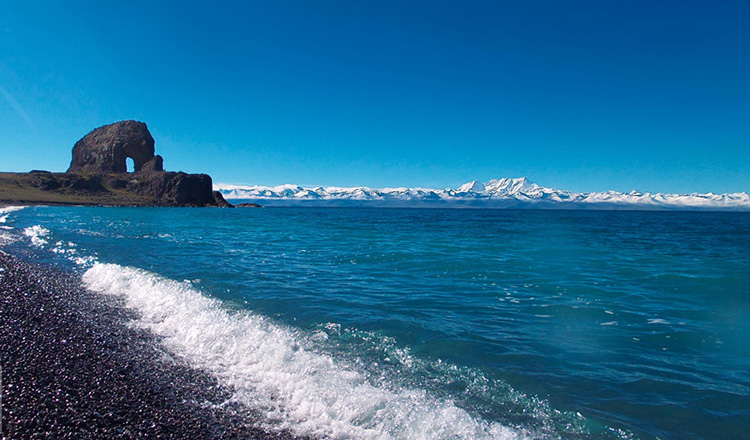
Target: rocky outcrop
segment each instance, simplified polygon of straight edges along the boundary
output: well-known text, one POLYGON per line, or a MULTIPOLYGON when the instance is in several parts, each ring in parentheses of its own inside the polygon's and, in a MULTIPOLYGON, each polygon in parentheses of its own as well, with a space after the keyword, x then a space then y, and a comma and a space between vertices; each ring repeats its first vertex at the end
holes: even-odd
POLYGON ((233 208, 234 206, 225 200, 222 194, 218 191, 213 191, 213 193, 212 193, 216 206, 223 208, 233 208))
POLYGON ((118 206, 211 206, 232 207, 219 192, 214 192, 211 176, 204 174, 192 174, 164 171, 162 157, 155 154, 155 142, 145 123, 129 120, 100 127, 90 132, 74 145, 70 167, 66 173, 54 173, 42 170, 33 170, 28 173, 0 173, 0 200, 18 203, 39 203, 118 206), (134 172, 127 173, 126 161, 129 157, 134 163, 134 172))
POLYGON ((144 172, 149 171, 164 171, 163 166, 163 159, 161 155, 156 155, 142 166, 140 171, 144 172))
POLYGON ((158 206, 215 206, 212 190, 212 180, 210 176, 205 174, 188 174, 181 172, 165 172, 146 172, 134 174, 132 179, 127 183, 126 190, 138 194, 154 198, 158 206))
POLYGON ((97 192, 106 191, 103 180, 102 175, 86 175, 71 173, 64 173, 66 174, 35 171, 31 171, 31 184, 35 187, 45 190, 60 190, 70 192, 97 192))
POLYGON ((163 162, 160 157, 155 156, 155 142, 145 123, 131 120, 127 120, 97 128, 89 133, 75 144, 72 153, 73 157, 68 172, 111 173, 123 173, 127 171, 126 159, 131 158, 134 163, 134 171, 138 172, 145 168, 150 171, 163 171, 163 162))
POLYGON ((162 157, 155 154, 155 142, 145 123, 129 120, 104 126, 91 131, 73 146, 71 166, 66 173, 52 173, 40 170, 35 170, 27 174, 24 180, 36 191, 45 193, 34 197, 40 200, 64 203, 102 204, 148 206, 231 206, 221 195, 213 192, 211 177, 205 174, 190 174, 164 171, 162 157), (129 157, 134 163, 134 172, 127 174, 126 161, 129 157))

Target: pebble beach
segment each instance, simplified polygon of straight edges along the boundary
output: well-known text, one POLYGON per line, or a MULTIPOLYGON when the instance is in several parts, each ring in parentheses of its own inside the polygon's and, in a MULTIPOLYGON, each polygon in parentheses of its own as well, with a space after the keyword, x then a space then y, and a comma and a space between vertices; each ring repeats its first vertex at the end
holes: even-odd
POLYGON ((227 402, 231 395, 230 391, 217 385, 214 379, 190 368, 158 347, 154 337, 128 325, 133 313, 120 307, 115 300, 102 298, 82 288, 78 275, 55 268, 33 263, 0 251, 0 346, 2 374, 2 439, 47 438, 61 439, 142 438, 194 439, 208 438, 227 439, 276 439, 293 437, 267 431, 253 423, 253 415, 227 402))

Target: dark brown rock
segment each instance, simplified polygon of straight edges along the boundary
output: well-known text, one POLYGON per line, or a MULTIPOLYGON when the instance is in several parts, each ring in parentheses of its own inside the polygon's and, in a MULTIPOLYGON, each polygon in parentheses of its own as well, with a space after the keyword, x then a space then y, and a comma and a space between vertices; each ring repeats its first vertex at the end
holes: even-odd
POLYGON ((34 172, 30 173, 31 178, 30 181, 33 186, 39 188, 43 190, 53 190, 58 188, 61 186, 54 174, 50 173, 45 173, 34 172))
POLYGON ((261 205, 253 203, 240 203, 236 205, 236 207, 245 208, 261 208, 264 206, 262 205, 261 205))
MULTIPOLYGON (((135 172, 140 171, 146 163, 154 159, 154 140, 145 123, 129 120, 100 127, 92 131, 76 143, 73 149, 73 157, 68 172, 113 173, 123 173, 127 171, 126 161, 127 157, 133 159, 135 172)), ((162 169, 160 161, 149 166, 154 170, 162 169)))
POLYGON ((223 208, 233 208, 234 206, 225 200, 222 194, 218 191, 213 191, 213 195, 214 201, 216 206, 223 208))
POLYGON ((150 160, 144 164, 140 171, 164 171, 163 164, 163 159, 161 155, 156 155, 150 160))
POLYGON ((67 173, 63 174, 45 173, 31 173, 31 184, 36 187, 46 191, 59 190, 70 192, 86 193, 93 192, 102 192, 106 191, 104 184, 105 179, 102 175, 94 174, 87 174, 67 173))
POLYGON ((232 207, 221 195, 214 194, 211 177, 205 174, 190 174, 164 171, 163 158, 155 154, 154 141, 145 123, 129 120, 107 125, 93 130, 76 143, 73 148, 71 165, 67 173, 52 173, 41 170, 33 170, 29 173, 12 177, 13 187, 10 191, 5 191, 13 196, 12 200, 70 204, 142 206, 213 206, 232 207), (135 172, 126 173, 126 158, 133 159, 135 172), (18 198, 18 194, 26 198, 18 198))
POLYGON ((154 198, 157 205, 162 206, 216 206, 212 192, 212 178, 205 174, 188 174, 181 172, 172 172, 158 171, 156 172, 144 172, 133 174, 133 178, 126 184, 126 191, 154 198))
POLYGON ((103 184, 103 180, 101 175, 90 175, 66 174, 60 181, 60 186, 72 191, 87 192, 101 192, 106 190, 103 184))

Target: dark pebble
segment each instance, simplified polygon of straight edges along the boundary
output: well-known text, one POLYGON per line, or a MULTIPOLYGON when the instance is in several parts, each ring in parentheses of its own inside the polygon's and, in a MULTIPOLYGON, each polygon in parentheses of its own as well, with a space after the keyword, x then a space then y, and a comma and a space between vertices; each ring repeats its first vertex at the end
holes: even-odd
POLYGON ((231 397, 231 391, 218 385, 215 379, 166 354, 152 335, 126 325, 134 317, 133 312, 123 308, 116 298, 106 298, 83 289, 79 275, 63 270, 34 263, 0 252, 0 302, 0 363, 2 374, 2 439, 293 439, 289 433, 270 432, 260 427, 258 416, 248 409, 239 405, 216 406, 231 397))

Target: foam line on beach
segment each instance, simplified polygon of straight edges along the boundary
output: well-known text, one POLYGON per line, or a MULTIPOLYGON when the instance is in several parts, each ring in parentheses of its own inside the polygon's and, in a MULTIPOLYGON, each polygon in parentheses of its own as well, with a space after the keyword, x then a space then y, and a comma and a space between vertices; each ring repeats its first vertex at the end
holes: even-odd
POLYGON ((143 270, 111 264, 97 263, 83 274, 83 280, 89 289, 105 294, 124 297, 128 306, 138 311, 141 317, 136 323, 161 337, 168 349, 186 359, 190 364, 210 373, 234 390, 233 400, 260 410, 276 429, 289 429, 298 434, 335 438, 392 439, 510 439, 525 438, 523 433, 502 425, 481 420, 455 405, 451 400, 432 397, 423 390, 402 388, 371 382, 365 373, 338 364, 333 358, 310 349, 300 334, 251 313, 226 311, 219 301, 206 297, 190 285, 163 278, 143 270))
POLYGON ((25 208, 25 206, 0 206, 0 223, 6 223, 8 218, 9 214, 13 212, 18 211, 25 208))
POLYGON ((129 325, 133 313, 111 305, 100 296, 82 288, 78 274, 45 265, 37 265, 0 251, 0 361, 2 369, 2 422, 0 438, 112 439, 139 438, 201 439, 206 438, 276 440, 294 440, 288 433, 269 432, 261 428, 253 415, 234 406, 220 405, 232 395, 213 378, 168 357, 152 336, 129 325))
POLYGON ((14 241, 16 241, 16 237, 12 234, 8 232, 14 228, 6 225, 9 215, 13 212, 18 211, 25 208, 24 206, 6 206, 0 205, 0 246, 3 246, 14 241))

